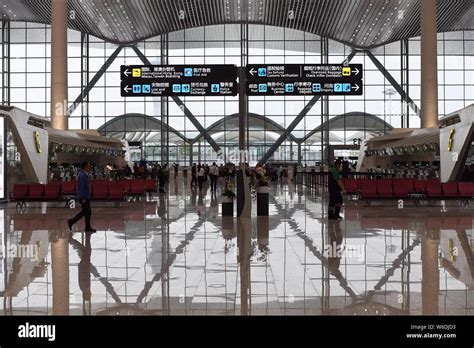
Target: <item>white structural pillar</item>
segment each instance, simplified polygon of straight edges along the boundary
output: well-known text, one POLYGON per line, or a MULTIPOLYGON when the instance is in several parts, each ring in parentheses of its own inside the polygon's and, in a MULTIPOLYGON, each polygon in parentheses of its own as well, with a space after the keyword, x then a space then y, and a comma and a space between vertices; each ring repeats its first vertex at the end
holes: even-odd
POLYGON ((438 127, 438 91, 437 68, 437 0, 421 0, 421 127, 425 128, 438 127))
POLYGON ((51 3, 51 88, 51 126, 56 129, 67 130, 68 128, 67 102, 68 96, 67 71, 67 0, 52 0, 51 3))

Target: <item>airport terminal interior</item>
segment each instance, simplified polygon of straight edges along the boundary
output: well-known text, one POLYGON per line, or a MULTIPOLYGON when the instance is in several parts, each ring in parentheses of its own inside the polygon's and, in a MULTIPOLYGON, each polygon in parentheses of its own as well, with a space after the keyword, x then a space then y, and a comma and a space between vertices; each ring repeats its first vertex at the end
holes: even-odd
POLYGON ((474 3, 470 0, 39 0, 0 0, 1 33, 0 180, 0 298, 1 315, 12 315, 474 315, 474 3), (71 221, 83 208, 86 220, 71 221), (87 227, 87 206, 90 200, 91 225, 87 227))

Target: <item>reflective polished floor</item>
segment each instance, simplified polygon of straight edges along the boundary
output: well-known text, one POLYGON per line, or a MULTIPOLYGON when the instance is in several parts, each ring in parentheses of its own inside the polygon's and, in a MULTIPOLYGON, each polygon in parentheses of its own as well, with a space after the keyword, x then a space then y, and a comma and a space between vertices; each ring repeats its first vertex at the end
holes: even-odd
POLYGON ((44 315, 59 314, 82 315, 417 315, 421 314, 474 315, 474 245, 473 218, 474 206, 461 208, 456 200, 433 206, 417 207, 407 201, 402 209, 394 202, 384 202, 366 206, 361 202, 346 200, 343 212, 345 220, 328 222, 326 215, 327 198, 324 192, 293 184, 275 184, 270 186, 270 217, 256 217, 256 201, 252 206, 253 219, 222 218, 220 203, 220 188, 215 198, 207 188, 201 194, 179 180, 170 184, 167 194, 140 201, 123 203, 118 209, 108 202, 93 203, 93 225, 99 232, 89 235, 81 232, 82 220, 70 234, 65 221, 77 212, 60 204, 30 204, 25 212, 18 212, 12 203, 0 210, 0 219, 4 221, 2 234, 3 246, 0 290, 3 297, 1 307, 3 315, 44 315))

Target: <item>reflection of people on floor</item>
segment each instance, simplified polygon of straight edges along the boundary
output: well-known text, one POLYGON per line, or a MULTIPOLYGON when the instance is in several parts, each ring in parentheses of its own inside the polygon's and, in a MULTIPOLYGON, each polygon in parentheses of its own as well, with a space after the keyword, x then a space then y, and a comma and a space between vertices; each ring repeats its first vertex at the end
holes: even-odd
POLYGON ((197 205, 196 204, 197 194, 197 190, 195 186, 192 186, 191 189, 190 204, 193 206, 197 205))
POLYGON ((160 168, 158 173, 159 187, 159 193, 165 193, 166 174, 164 166, 163 168, 160 168))
POLYGON ((197 205, 197 213, 199 217, 203 216, 205 212, 205 208, 203 199, 205 194, 206 193, 202 193, 204 192, 200 190, 199 193, 197 205))
POLYGON ((210 209, 209 209, 211 217, 214 219, 217 217, 218 213, 218 203, 217 198, 214 193, 215 193, 215 191, 211 193, 211 196, 210 209))
POLYGON ((87 233, 85 235, 85 241, 82 243, 71 237, 70 242, 77 251, 80 258, 80 261, 78 265, 78 276, 79 286, 82 292, 83 304, 83 315, 90 315, 91 313, 91 248, 91 234, 87 233))
POLYGON ((341 229, 341 222, 338 220, 328 220, 328 229, 329 245, 326 246, 325 255, 327 255, 328 264, 330 273, 334 275, 340 273, 339 269, 342 256, 344 251, 342 243, 343 243, 343 235, 341 229))
POLYGON ((158 215, 163 219, 167 218, 166 217, 166 204, 164 195, 160 195, 159 198, 158 215))

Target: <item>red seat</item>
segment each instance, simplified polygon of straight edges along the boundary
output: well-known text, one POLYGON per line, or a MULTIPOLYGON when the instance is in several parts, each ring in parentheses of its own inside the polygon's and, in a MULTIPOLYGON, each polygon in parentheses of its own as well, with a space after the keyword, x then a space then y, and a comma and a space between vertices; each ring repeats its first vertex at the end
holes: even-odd
POLYGON ((123 188, 123 192, 126 194, 129 194, 131 189, 131 181, 133 180, 122 180, 121 183, 123 188))
POLYGON ((426 191, 426 181, 422 180, 414 180, 414 191, 412 192, 419 193, 425 193, 426 191))
POLYGON ((414 187, 413 189, 414 181, 415 180, 408 178, 404 178, 402 179, 393 179, 393 195, 397 198, 405 198, 411 195, 409 194, 414 192, 414 187))
POLYGON ((348 194, 354 194, 358 193, 358 186, 359 184, 357 179, 344 179, 344 186, 348 194))
POLYGON ((429 198, 437 198, 442 197, 442 186, 439 180, 435 179, 431 179, 426 182, 426 196, 429 198))
POLYGON ((372 180, 364 178, 360 178, 362 179, 358 179, 358 186, 359 190, 364 186, 371 183, 372 181, 372 180))
POLYGON ((146 190, 147 192, 151 192, 156 191, 156 181, 152 179, 147 179, 145 185, 146 190))
POLYGON ((410 178, 402 178, 404 179, 400 179, 403 184, 408 191, 409 194, 414 192, 414 179, 410 178))
POLYGON ((470 182, 459 182, 457 183, 458 187, 458 190, 460 198, 470 198, 474 197, 474 183, 470 182))
POLYGON ((107 199, 108 197, 109 186, 107 181, 97 181, 91 188, 92 190, 91 195, 92 199, 107 199))
POLYGON ((43 198, 44 192, 44 185, 42 184, 29 184, 28 199, 36 200, 41 199, 43 198))
POLYGON ((25 184, 14 184, 12 193, 11 194, 11 199, 14 200, 23 200, 27 198, 28 196, 29 185, 25 184))
POLYGON ((75 195, 76 191, 76 183, 75 181, 71 181, 69 182, 62 182, 61 185, 62 194, 68 196, 75 195))
POLYGON ((458 197, 458 186, 456 182, 447 182, 449 183, 444 183, 442 184, 442 188, 443 196, 446 197, 458 197))
POLYGON ((130 193, 134 195, 141 195, 145 193, 146 181, 147 180, 131 180, 130 187, 130 193))
POLYGON ((61 183, 48 183, 50 184, 46 184, 44 188, 44 198, 47 200, 55 200, 59 199, 61 192, 61 183))
MULTIPOLYGON (((407 198, 409 195, 410 191, 409 187, 409 183, 405 182, 404 179, 394 179, 393 182, 393 194, 395 198, 407 198)), ((412 187, 413 189, 413 185, 411 185, 412 187)))
POLYGON ((122 183, 117 181, 112 181, 114 182, 110 182, 109 185, 108 198, 114 200, 123 200, 124 198, 124 192, 123 185, 122 183))
POLYGON ((377 195, 380 198, 392 198, 393 196, 392 181, 391 179, 382 179, 376 181, 376 185, 377 195))
POLYGON ((361 196, 363 199, 370 198, 377 198, 377 186, 375 183, 375 181, 369 181, 365 182, 364 180, 360 189, 361 191, 361 196))

